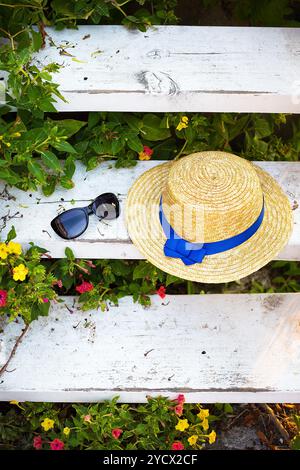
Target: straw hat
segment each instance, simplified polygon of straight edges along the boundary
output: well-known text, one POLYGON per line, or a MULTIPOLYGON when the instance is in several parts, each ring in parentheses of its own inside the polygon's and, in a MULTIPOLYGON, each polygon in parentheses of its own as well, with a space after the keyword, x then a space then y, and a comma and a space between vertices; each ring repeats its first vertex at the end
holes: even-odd
POLYGON ((289 200, 278 184, 269 174, 250 162, 233 154, 217 151, 208 151, 191 154, 175 162, 168 162, 157 166, 145 172, 134 183, 129 192, 126 205, 126 221, 129 234, 133 242, 146 259, 162 270, 184 279, 208 283, 219 283, 238 280, 256 271, 273 259, 282 249, 289 239, 292 229, 292 213, 289 200), (172 230, 176 237, 185 242, 186 256, 179 250, 168 249, 172 230), (217 249, 216 254, 210 254, 206 247, 212 247, 212 253, 217 249), (193 253, 200 253, 199 262, 193 253))

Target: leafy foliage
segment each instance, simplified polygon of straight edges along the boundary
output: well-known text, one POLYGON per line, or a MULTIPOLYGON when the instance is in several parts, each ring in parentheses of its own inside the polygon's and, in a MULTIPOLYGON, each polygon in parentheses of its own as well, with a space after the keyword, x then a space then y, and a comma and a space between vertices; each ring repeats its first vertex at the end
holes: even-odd
POLYGON ((0 315, 8 315, 10 321, 14 321, 18 315, 28 324, 39 317, 48 315, 50 305, 50 301, 58 298, 53 287, 56 280, 52 274, 47 272, 46 267, 41 262, 41 256, 47 252, 44 249, 36 246, 30 242, 31 247, 23 254, 21 247, 18 243, 12 242, 16 235, 14 228, 12 228, 5 242, 0 243, 0 315))
MULTIPOLYGON (((118 396, 112 400, 103 403, 87 404, 61 405, 46 403, 23 403, 13 402, 15 410, 10 409, 6 414, 0 414, 0 432, 2 448, 9 448, 18 439, 18 448, 27 449, 33 449, 34 437, 41 437, 41 449, 49 449, 49 443, 58 438, 63 443, 64 449, 91 450, 99 450, 103 449, 120 450, 152 449, 157 450, 171 449, 173 442, 182 442, 185 448, 201 449, 208 441, 212 442, 215 438, 210 427, 219 418, 207 409, 203 413, 208 416, 205 420, 198 415, 203 409, 200 404, 182 404, 182 416, 177 416, 175 406, 179 403, 176 399, 172 401, 164 397, 148 398, 148 403, 136 405, 122 404, 117 404, 118 396), (179 420, 187 420, 188 427, 181 431, 176 428, 179 420), (188 440, 190 436, 196 436, 196 443, 191 445, 188 440), (113 430, 121 430, 119 437, 114 437, 113 430), (44 429, 45 420, 51 420, 47 430, 44 429), (23 435, 20 440, 20 428, 23 435)), ((215 408, 216 413, 220 415, 219 411, 215 408)))
MULTIPOLYGON (((35 190, 40 185, 45 195, 50 195, 58 184, 67 189, 73 187, 72 177, 75 170, 75 163, 78 158, 85 163, 88 170, 93 169, 106 158, 116 158, 116 166, 134 166, 145 144, 154 150, 153 159, 173 159, 192 152, 215 148, 231 151, 250 159, 293 160, 298 159, 300 126, 298 118, 287 119, 285 115, 231 114, 204 115, 197 113, 188 115, 189 125, 180 127, 181 114, 101 113, 90 113, 87 120, 68 119, 58 120, 55 114, 55 100, 64 99, 53 79, 60 66, 55 63, 44 65, 33 61, 34 54, 44 45, 45 37, 44 26, 53 25, 57 28, 76 27, 77 24, 121 23, 144 30, 149 24, 174 23, 178 20, 174 12, 177 0, 126 0, 122 3, 115 0, 79 0, 75 2, 54 0, 50 3, 43 0, 12 2, 5 0, 0 7, 0 32, 6 42, 0 49, 0 69, 7 72, 6 89, 6 104, 0 107, 0 179, 23 190, 35 190), (8 113, 13 107, 17 114, 8 113)), ((258 22, 264 22, 261 5, 267 2, 255 2, 253 13, 248 0, 229 6, 237 16, 253 14, 258 22)), ((290 8, 288 0, 272 0, 273 7, 266 10, 275 16, 279 10, 279 4, 283 6, 282 15, 289 15, 290 8)), ((219 2, 207 1, 202 4, 208 8, 219 2)))

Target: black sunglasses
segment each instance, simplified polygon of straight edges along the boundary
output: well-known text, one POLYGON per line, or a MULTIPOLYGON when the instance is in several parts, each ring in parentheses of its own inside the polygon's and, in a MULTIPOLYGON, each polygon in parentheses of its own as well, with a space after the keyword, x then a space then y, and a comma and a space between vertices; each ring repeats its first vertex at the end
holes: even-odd
POLYGON ((54 218, 51 222, 51 226, 56 233, 61 237, 65 239, 70 239, 78 237, 87 229, 89 221, 89 215, 94 214, 101 220, 103 219, 110 220, 117 218, 120 213, 120 204, 115 194, 111 193, 105 193, 98 196, 89 206, 78 208, 73 208, 62 213, 54 218))

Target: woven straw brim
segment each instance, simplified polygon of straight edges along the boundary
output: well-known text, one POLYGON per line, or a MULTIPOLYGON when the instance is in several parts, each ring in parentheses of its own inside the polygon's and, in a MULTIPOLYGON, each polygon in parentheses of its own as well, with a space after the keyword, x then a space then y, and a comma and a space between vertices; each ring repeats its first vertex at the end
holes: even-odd
POLYGON ((247 241, 241 245, 225 252, 205 257, 202 263, 186 266, 180 259, 165 257, 163 250, 166 239, 159 221, 159 201, 167 179, 171 163, 169 162, 148 170, 137 179, 129 191, 126 204, 126 223, 131 240, 145 258, 162 270, 168 273, 187 280, 206 283, 220 283, 238 280, 256 271, 275 258, 286 244, 291 234, 293 224, 291 206, 289 200, 276 181, 266 172, 254 165, 256 171, 259 177, 264 195, 265 213, 263 221, 257 232, 247 241))

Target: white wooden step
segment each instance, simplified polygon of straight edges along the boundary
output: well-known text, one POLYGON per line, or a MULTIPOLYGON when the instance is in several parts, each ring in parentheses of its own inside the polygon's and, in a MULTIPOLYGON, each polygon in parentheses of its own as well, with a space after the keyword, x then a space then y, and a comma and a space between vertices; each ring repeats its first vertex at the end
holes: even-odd
POLYGON ((56 31, 50 27, 46 29, 48 34, 47 47, 38 54, 38 59, 42 65, 54 61, 63 66, 54 78, 68 102, 59 101, 56 108, 60 111, 153 111, 250 112, 277 112, 300 113, 300 82, 299 78, 300 60, 300 28, 155 26, 145 33, 120 26, 79 26, 77 30, 67 29, 56 31))
MULTIPOLYGON (((131 243, 123 220, 124 212, 124 204, 128 190, 138 176, 148 169, 162 162, 156 161, 148 162, 138 162, 136 167, 128 169, 116 169, 113 162, 104 163, 94 170, 87 172, 81 163, 77 163, 77 168, 74 177, 75 187, 71 190, 56 190, 52 196, 46 197, 39 192, 28 193, 12 188, 8 189, 9 195, 2 193, 4 186, 0 182, 0 223, 3 227, 3 215, 16 216, 6 222, 6 226, 0 234, 3 239, 13 224, 16 228, 18 241, 27 247, 30 241, 49 250, 51 256, 56 258, 63 257, 66 245, 73 249, 77 258, 101 258, 142 259, 143 257, 137 249, 131 243), (85 233, 77 239, 68 241, 62 239, 53 232, 50 222, 60 211, 74 207, 87 205, 89 201, 101 193, 106 191, 115 192, 119 196, 121 203, 121 216, 117 220, 106 222, 99 222, 95 216, 90 217, 89 226, 85 233), (9 199, 12 195, 15 199, 9 199)), ((300 202, 300 162, 255 162, 260 166, 271 173, 281 185, 289 197, 294 208, 294 230, 288 244, 279 255, 278 259, 300 260, 300 210, 297 206, 300 202)))
MULTIPOLYGON (((300 294, 217 294, 213 295, 167 296, 164 301, 153 295, 151 308, 145 309, 128 298, 121 299, 119 307, 110 306, 108 312, 81 312, 73 303, 73 298, 65 298, 66 304, 58 304, 51 312, 50 316, 34 321, 19 347, 7 371, 0 379, 0 400, 79 402, 101 401, 119 395, 122 402, 144 402, 147 396, 160 394, 174 398, 179 393, 184 393, 189 402, 300 402, 300 294)), ((0 337, 0 363, 4 363, 22 326, 10 323, 0 337)))

